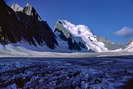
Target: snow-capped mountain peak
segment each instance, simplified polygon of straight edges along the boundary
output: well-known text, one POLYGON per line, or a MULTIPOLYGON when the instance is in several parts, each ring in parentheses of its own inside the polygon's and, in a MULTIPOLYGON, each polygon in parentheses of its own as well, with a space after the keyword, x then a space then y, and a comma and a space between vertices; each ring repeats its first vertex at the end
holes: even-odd
POLYGON ((105 52, 109 50, 104 46, 104 43, 100 42, 96 39, 96 37, 87 26, 83 25, 76 25, 71 23, 66 20, 59 20, 56 25, 55 28, 56 29, 57 29, 63 33, 64 33, 64 35, 68 38, 70 36, 76 37, 80 37, 82 40, 83 42, 84 40, 85 45, 88 49, 89 50, 90 49, 96 52, 105 52))
MULTIPOLYGON (((57 29, 58 27, 63 29, 67 28, 65 29, 70 32, 72 35, 76 36, 80 36, 88 34, 88 35, 93 36, 92 32, 91 31, 87 26, 81 25, 76 25, 71 23, 66 20, 59 20, 56 25, 57 29)), ((59 30, 60 30, 60 29, 59 28, 59 30)))
POLYGON ((15 3, 11 5, 11 8, 16 12, 18 12, 23 11, 23 7, 22 7, 16 3, 15 3))

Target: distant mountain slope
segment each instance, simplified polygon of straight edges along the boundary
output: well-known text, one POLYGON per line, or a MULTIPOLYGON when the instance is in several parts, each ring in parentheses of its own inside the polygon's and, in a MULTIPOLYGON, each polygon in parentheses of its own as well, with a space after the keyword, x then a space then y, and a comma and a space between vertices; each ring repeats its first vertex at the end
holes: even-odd
POLYGON ((114 50, 122 48, 124 49, 126 46, 126 44, 118 43, 112 42, 112 41, 107 39, 103 37, 97 37, 97 40, 104 43, 105 44, 105 48, 106 47, 110 50, 114 50))

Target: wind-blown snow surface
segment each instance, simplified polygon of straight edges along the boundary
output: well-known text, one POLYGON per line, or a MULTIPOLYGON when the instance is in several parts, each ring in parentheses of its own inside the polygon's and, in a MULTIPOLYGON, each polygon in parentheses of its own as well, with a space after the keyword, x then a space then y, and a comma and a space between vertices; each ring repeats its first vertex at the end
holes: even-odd
MULTIPOLYGON (((54 59, 36 58, 33 59, 29 58, 2 58, 0 60, 0 89, 27 89, 122 89, 121 87, 127 83, 128 79, 133 79, 133 61, 132 59, 124 58, 113 58, 115 59, 109 58, 105 58, 99 59, 101 58, 95 58, 67 59, 64 58, 60 59, 52 58, 54 59)), ((132 89, 133 89, 133 88, 129 88, 132 89)))
POLYGON ((52 58, 50 57, 55 58, 75 58, 90 57, 108 57, 123 56, 129 56, 133 55, 133 53, 131 49, 130 47, 132 47, 132 44, 128 45, 130 46, 128 47, 124 50, 122 51, 118 49, 118 51, 102 52, 93 53, 91 52, 92 53, 88 52, 76 52, 68 49, 62 48, 51 49, 46 46, 47 45, 42 46, 38 46, 36 47, 25 42, 19 42, 19 43, 4 45, 6 46, 0 45, 0 57, 46 57, 50 58, 48 57, 52 58), (130 49, 131 51, 129 51, 130 49))
POLYGON ((88 51, 83 52, 83 50, 78 52, 78 51, 76 52, 75 50, 71 50, 67 48, 66 49, 64 45, 63 44, 64 48, 62 47, 58 47, 54 49, 51 49, 46 46, 47 45, 41 46, 37 45, 37 46, 30 45, 26 42, 19 42, 17 43, 11 43, 7 45, 3 46, 4 45, 0 45, 0 57, 24 57, 22 56, 27 57, 56 57, 60 58, 61 57, 69 57, 69 58, 73 57, 71 58, 76 57, 100 57, 115 56, 126 56, 133 55, 133 42, 132 42, 124 49, 118 49, 106 52, 98 52, 94 53, 86 52, 88 51))
POLYGON ((75 25, 65 20, 61 20, 59 21, 58 21, 55 27, 57 29, 63 32, 64 34, 67 38, 71 36, 71 35, 75 37, 79 37, 84 41, 86 46, 88 49, 89 50, 90 49, 96 52, 107 52, 108 50, 104 45, 104 43, 97 41, 96 37, 87 26, 81 25, 75 25))
MULTIPOLYGON (((21 49, 23 50, 17 50, 19 51, 23 51, 27 52, 25 51, 29 52, 29 50, 32 55, 32 52, 37 52, 41 53, 46 52, 52 52, 67 53, 78 52, 77 50, 71 50, 67 48, 67 44, 66 43, 62 43, 62 46, 57 46, 56 48, 52 49, 49 48, 46 44, 42 45, 36 45, 38 46, 30 45, 28 42, 23 41, 16 43, 12 43, 4 46, 4 47, 1 45, 0 47, 2 48, 10 49, 14 47, 17 51, 16 47, 17 48, 21 49)), ((78 51, 80 52, 88 52, 83 50, 81 51, 78 51)))

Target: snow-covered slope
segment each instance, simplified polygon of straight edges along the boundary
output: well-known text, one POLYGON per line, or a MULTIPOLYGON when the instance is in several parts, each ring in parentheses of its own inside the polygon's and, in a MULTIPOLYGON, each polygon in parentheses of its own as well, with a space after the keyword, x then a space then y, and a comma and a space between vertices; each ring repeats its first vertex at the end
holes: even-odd
POLYGON ((133 41, 131 41, 128 46, 124 49, 124 51, 129 52, 133 52, 133 41))
POLYGON ((67 30, 62 30, 65 32, 60 31, 57 27, 54 32, 56 36, 56 38, 58 42, 58 46, 63 49, 65 50, 66 49, 72 51, 81 51, 79 52, 83 51, 81 52, 85 51, 89 51, 85 45, 85 43, 81 38, 76 36, 76 37, 71 35, 69 31, 68 33, 67 30))
POLYGON ((103 45, 105 44, 97 40, 97 38, 91 31, 87 26, 81 25, 75 25, 71 23, 66 20, 59 20, 56 25, 55 28, 56 30, 54 31, 57 31, 61 33, 64 33, 62 34, 66 37, 64 38, 70 38, 74 39, 77 38, 75 39, 79 38, 81 43, 83 43, 88 50, 92 49, 90 50, 97 52, 106 52, 109 50, 103 45))

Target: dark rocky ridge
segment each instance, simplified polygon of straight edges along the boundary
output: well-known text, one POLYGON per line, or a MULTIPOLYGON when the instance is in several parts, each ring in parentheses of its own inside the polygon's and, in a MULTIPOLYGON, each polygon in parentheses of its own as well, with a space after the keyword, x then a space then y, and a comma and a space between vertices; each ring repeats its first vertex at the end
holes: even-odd
POLYGON ((30 5, 26 5, 23 10, 23 11, 16 12, 12 9, 2 0, 0 0, 0 43, 2 44, 15 43, 19 41, 24 40, 28 42, 30 44, 35 46, 39 45, 43 45, 45 44, 50 48, 54 49, 58 44, 55 38, 55 36, 52 30, 46 21, 41 20, 40 16, 38 14, 34 8, 30 5))

